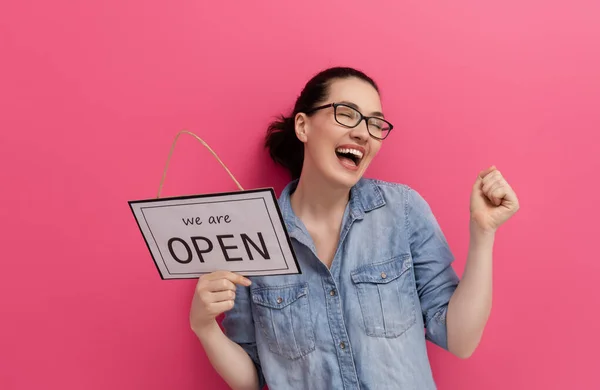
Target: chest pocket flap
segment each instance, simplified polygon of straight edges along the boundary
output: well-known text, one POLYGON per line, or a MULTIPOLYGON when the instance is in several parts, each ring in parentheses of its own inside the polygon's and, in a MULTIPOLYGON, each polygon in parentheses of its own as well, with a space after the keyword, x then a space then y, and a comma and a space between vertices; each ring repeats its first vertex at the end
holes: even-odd
POLYGON ((303 283, 298 285, 276 287, 272 287, 258 288, 252 292, 252 297, 255 304, 268 307, 274 309, 282 309, 298 300, 299 299, 307 295, 307 286, 303 283))
POLYGON ((404 274, 408 269, 412 268, 412 263, 411 259, 408 255, 401 258, 394 258, 394 259, 379 263, 365 265, 353 271, 351 276, 354 283, 371 283, 386 284, 394 281, 404 274))

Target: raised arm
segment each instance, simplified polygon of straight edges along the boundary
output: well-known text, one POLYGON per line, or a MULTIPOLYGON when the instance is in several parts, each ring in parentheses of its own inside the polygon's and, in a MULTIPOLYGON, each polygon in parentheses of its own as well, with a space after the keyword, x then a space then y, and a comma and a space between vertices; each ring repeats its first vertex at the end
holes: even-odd
POLYGON ((468 358, 478 346, 490 313, 492 298, 492 253, 496 229, 516 212, 519 207, 516 195, 494 166, 487 170, 480 173, 473 187, 471 199, 470 245, 464 274, 461 282, 450 265, 454 259, 443 234, 428 204, 418 193, 412 190, 408 191, 406 197, 406 211, 410 245, 414 265, 416 282, 426 328, 426 338, 460 358, 468 358))
POLYGON ((514 214, 519 208, 519 203, 516 195, 501 174, 494 166, 480 173, 473 187, 470 204, 470 242, 468 255, 464 273, 461 281, 450 301, 447 319, 449 349, 456 355, 463 358, 469 357, 474 351, 479 343, 491 311, 492 301, 492 270, 493 248, 496 230, 514 214))

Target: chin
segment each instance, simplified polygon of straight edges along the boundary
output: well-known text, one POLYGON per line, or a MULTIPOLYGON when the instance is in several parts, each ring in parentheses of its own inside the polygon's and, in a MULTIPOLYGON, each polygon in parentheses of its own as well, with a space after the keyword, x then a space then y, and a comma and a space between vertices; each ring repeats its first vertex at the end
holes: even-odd
POLYGON ((328 175, 328 179, 337 187, 348 189, 352 188, 362 177, 365 169, 360 168, 357 170, 349 170, 343 167, 339 166, 329 170, 328 175))
MULTIPOLYGON (((353 159, 352 156, 342 156, 338 155, 326 156, 310 160, 306 159, 304 163, 308 163, 308 171, 313 171, 307 176, 312 176, 315 174, 323 179, 330 188, 344 190, 350 189, 360 181, 369 164, 370 159, 362 159, 362 154, 360 159, 353 159)), ((305 174, 309 172, 305 171, 305 174)))

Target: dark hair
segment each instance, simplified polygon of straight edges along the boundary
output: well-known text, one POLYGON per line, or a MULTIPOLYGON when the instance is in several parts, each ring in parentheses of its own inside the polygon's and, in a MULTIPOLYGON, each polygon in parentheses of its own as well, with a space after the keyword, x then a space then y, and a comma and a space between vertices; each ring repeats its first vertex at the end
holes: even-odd
POLYGON ((295 133, 295 117, 298 113, 307 111, 326 99, 328 95, 331 82, 335 79, 342 79, 354 77, 365 81, 371 84, 379 93, 379 88, 373 80, 361 71, 347 67, 334 67, 322 71, 309 80, 300 94, 297 99, 292 113, 288 116, 282 116, 268 125, 267 134, 265 140, 265 147, 269 149, 270 156, 273 161, 287 169, 293 179, 299 179, 302 168, 304 156, 304 147, 301 141, 297 137, 295 133))

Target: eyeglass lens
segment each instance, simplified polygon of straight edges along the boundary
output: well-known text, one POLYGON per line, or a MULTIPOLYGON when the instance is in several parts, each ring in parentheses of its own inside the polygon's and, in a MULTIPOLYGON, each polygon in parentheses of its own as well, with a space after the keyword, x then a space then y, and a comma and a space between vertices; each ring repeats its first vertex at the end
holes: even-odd
MULTIPOLYGON (((356 127, 362 119, 360 112, 351 107, 343 105, 338 105, 335 109, 335 119, 341 124, 350 127, 356 127)), ((367 129, 372 136, 383 139, 387 136, 390 130, 389 124, 385 121, 379 118, 372 117, 367 120, 367 129)))

